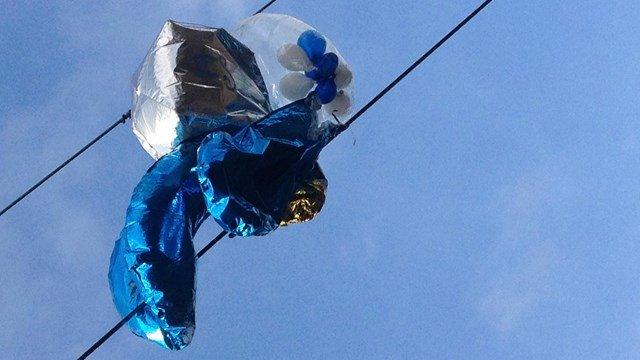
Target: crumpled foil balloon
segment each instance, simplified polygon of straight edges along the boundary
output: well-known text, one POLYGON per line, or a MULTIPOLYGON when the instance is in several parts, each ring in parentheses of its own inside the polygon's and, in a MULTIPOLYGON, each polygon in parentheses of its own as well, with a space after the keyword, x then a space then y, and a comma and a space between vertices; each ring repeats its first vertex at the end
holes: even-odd
POLYGON ((117 310, 124 317, 141 303, 147 303, 142 313, 137 313, 129 322, 129 326, 136 335, 144 337, 170 349, 180 349, 190 343, 195 329, 195 272, 196 258, 192 240, 198 228, 208 215, 194 168, 198 145, 191 142, 180 145, 153 165, 135 189, 126 216, 126 224, 113 250, 109 275, 110 287, 117 310))
POLYGON ((289 209, 289 203, 298 189, 317 180, 311 178, 318 166, 316 160, 322 148, 326 145, 339 129, 338 125, 331 123, 319 123, 316 115, 320 105, 315 94, 276 110, 261 120, 250 125, 233 135, 227 132, 220 131, 209 134, 204 140, 198 152, 198 160, 197 173, 209 212, 225 230, 243 236, 264 235, 276 229, 289 209))
POLYGON ((267 115, 271 110, 265 84, 253 55, 248 48, 236 40, 225 30, 167 21, 136 73, 132 113, 133 131, 146 151, 156 159, 166 154, 182 142, 208 133, 224 125, 244 126, 267 115))
POLYGON ((253 51, 224 30, 168 21, 137 72, 132 115, 134 132, 143 146, 157 161, 147 172, 134 190, 126 216, 126 222, 112 253, 109 280, 115 305, 122 317, 144 304, 128 323, 134 333, 170 349, 181 349, 191 342, 195 329, 195 286, 196 256, 192 240, 201 223, 209 216, 233 236, 265 235, 280 226, 309 220, 319 212, 324 204, 327 182, 317 162, 320 151, 341 129, 338 123, 324 119, 321 97, 313 90, 301 99, 279 106, 270 95, 271 82, 265 83, 263 73, 266 69, 259 67, 253 51))

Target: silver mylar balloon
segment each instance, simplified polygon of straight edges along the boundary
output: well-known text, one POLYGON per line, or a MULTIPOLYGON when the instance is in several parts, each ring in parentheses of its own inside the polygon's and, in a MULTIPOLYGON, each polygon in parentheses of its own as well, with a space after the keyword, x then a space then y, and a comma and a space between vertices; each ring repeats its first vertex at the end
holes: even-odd
POLYGON ((197 138, 224 124, 248 124, 263 117, 271 111, 265 84, 252 52, 223 29, 167 21, 136 73, 132 113, 133 131, 146 151, 156 159, 168 153, 185 140, 197 138))

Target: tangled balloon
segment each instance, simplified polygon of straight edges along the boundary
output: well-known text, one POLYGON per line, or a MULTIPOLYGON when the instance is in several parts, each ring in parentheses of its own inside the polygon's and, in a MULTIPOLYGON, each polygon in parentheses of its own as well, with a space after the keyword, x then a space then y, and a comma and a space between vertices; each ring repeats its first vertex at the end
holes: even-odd
POLYGON ((353 92, 352 75, 348 65, 330 42, 307 24, 286 15, 260 14, 245 20, 231 35, 226 30, 167 21, 136 73, 132 113, 133 131, 146 151, 157 160, 142 178, 133 193, 123 229, 112 253, 109 279, 114 302, 123 317, 144 302, 144 307, 128 323, 134 333, 170 349, 181 349, 191 342, 195 328, 195 285, 196 255, 192 240, 200 225, 210 216, 231 235, 247 236, 268 234, 279 227, 312 219, 324 205, 327 182, 317 161, 320 151, 341 129, 331 114, 348 115, 353 92))

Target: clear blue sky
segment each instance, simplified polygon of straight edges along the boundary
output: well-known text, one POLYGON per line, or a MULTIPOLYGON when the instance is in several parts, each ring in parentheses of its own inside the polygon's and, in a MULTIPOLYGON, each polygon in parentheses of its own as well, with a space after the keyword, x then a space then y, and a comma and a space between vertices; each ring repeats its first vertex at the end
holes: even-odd
MULTIPOLYGON (((311 223, 282 229, 265 238, 225 239, 198 264, 197 330, 192 346, 173 354, 122 330, 94 354, 96 359, 239 359, 243 358, 430 359, 632 359, 640 355, 640 136, 638 89, 640 82, 640 3, 636 1, 530 1, 498 0, 323 152, 321 161, 331 187, 323 214, 311 223)), ((166 18, 229 28, 262 5, 258 0, 154 2, 3 2, 0 34, 0 206, 8 202, 113 121, 130 106, 130 78, 166 18)), ((0 219, 0 283, 0 358, 73 358, 118 320, 106 279, 111 249, 122 226, 132 189, 152 162, 126 125, 117 130, 0 219)), ((279 0, 270 10, 295 16, 319 28, 335 42, 356 73, 357 105, 361 105, 476 6, 479 1, 352 0, 279 0)), ((196 248, 203 246, 220 229, 210 220, 196 237, 196 248)))

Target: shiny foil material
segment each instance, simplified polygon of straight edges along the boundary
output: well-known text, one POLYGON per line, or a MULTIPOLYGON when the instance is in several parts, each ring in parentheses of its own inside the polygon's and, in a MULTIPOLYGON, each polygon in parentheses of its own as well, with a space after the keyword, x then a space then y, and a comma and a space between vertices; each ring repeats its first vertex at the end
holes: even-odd
POLYGON ((317 97, 313 92, 307 98, 299 100, 275 111, 264 118, 246 127, 235 134, 219 131, 206 136, 198 152, 198 176, 209 212, 222 228, 234 234, 242 236, 264 235, 276 229, 282 221, 298 221, 294 218, 307 219, 315 215, 314 208, 289 205, 293 201, 299 204, 302 197, 319 209, 322 204, 318 200, 318 189, 314 188, 314 171, 319 171, 316 161, 320 151, 337 132, 338 126, 332 123, 318 121, 317 111, 320 107, 317 97), (309 186, 317 191, 309 191, 309 186), (296 193, 301 189, 300 194, 296 197, 296 193), (310 198, 304 194, 313 194, 310 198))
POLYGON ((325 201, 328 182, 317 163, 310 174, 310 178, 305 180, 296 191, 291 199, 283 216, 278 225, 285 226, 308 221, 314 218, 321 210, 325 201))
POLYGON ((137 335, 146 338, 170 349, 181 349, 190 343, 195 329, 195 280, 196 258, 192 239, 200 225, 209 216, 194 169, 198 143, 184 143, 156 162, 143 177, 135 189, 126 216, 126 223, 112 253, 109 279, 114 302, 121 316, 125 316, 142 302, 146 303, 144 310, 129 321, 130 328, 137 335))
POLYGON ((244 126, 270 113, 268 93, 253 53, 224 30, 189 24, 167 21, 139 68, 135 77, 132 114, 133 131, 146 151, 156 159, 168 153, 182 142, 208 133, 227 123, 244 126))

